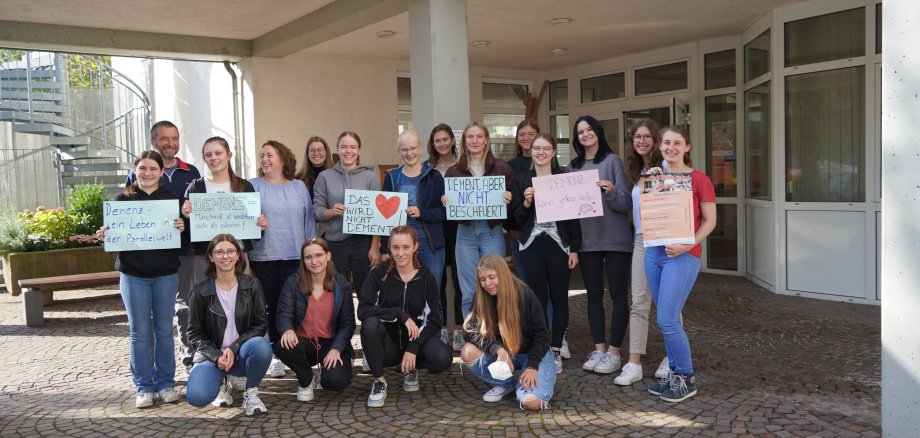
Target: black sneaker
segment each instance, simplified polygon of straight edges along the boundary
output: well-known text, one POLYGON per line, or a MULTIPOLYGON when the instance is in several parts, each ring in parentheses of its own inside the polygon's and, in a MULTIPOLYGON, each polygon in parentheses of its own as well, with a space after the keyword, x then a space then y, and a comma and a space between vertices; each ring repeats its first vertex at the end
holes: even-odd
POLYGON ((673 370, 669 370, 666 376, 661 378, 658 383, 653 384, 648 386, 647 390, 650 393, 657 396, 661 396, 661 394, 670 388, 672 379, 675 374, 673 370))
POLYGON ((404 391, 409 392, 414 392, 419 390, 419 382, 418 371, 417 369, 405 374, 403 385, 404 391))
POLYGON ((682 401, 696 395, 697 391, 695 384, 695 377, 692 375, 674 373, 671 382, 670 388, 660 393, 660 398, 665 401, 674 403, 682 401))
POLYGON ((383 381, 375 379, 372 385, 372 389, 367 401, 367 407, 382 407, 385 401, 387 393, 387 384, 383 381))

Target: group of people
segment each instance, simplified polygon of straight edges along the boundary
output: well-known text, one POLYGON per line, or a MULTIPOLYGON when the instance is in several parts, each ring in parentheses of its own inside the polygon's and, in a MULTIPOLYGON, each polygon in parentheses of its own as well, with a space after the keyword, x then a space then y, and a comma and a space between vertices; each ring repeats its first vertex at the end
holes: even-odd
MULTIPOLYGON (((610 148, 599 121, 588 115, 575 120, 573 143, 576 156, 565 171, 557 163, 556 141, 529 118, 517 126, 517 157, 507 162, 493 156, 488 128, 477 121, 465 126, 458 149, 452 128, 441 123, 429 135, 426 161, 420 136, 405 130, 396 141, 402 165, 387 172, 382 183, 373 165, 361 164, 361 138, 352 131, 343 132, 336 141, 337 161, 323 137, 311 136, 299 171, 295 154, 281 142, 267 141, 261 146, 257 178, 246 181, 231 169, 232 150, 225 138, 211 137, 202 144, 202 158, 209 170, 207 178, 178 158, 179 131, 167 120, 152 126, 151 149, 136 157, 124 191, 116 200, 175 200, 179 209, 175 224, 183 235, 183 248, 119 252, 115 268, 121 272, 120 289, 129 319, 131 369, 139 408, 177 401, 172 314, 178 321, 180 357, 189 374, 185 398, 194 406, 233 404, 232 389, 242 392, 246 415, 267 411, 257 391, 264 376, 281 377, 288 366, 298 377, 297 401, 312 401, 316 387, 334 391, 350 386, 355 355, 351 341, 360 319, 363 362, 373 379, 367 406, 383 407, 388 387, 384 368, 399 366, 405 391, 419 390, 419 368, 436 374, 450 368, 455 350, 468 370, 492 387, 482 400, 495 403, 514 391, 522 410, 547 409, 564 356, 570 357, 565 337, 569 316, 568 295, 571 270, 580 265, 587 293, 587 314, 594 347, 582 369, 604 374, 622 370, 613 383, 628 386, 644 377, 640 361, 647 343, 649 306, 654 301, 667 353, 648 391, 666 401, 679 402, 697 393, 694 372, 680 313, 700 269, 701 243, 715 227, 715 194, 708 176, 691 168, 689 135, 683 127, 659 128, 653 120, 642 120, 632 130, 625 164, 610 148), (696 243, 644 248, 639 210, 639 178, 646 173, 686 173, 692 176, 696 243), (261 200, 260 239, 243 240, 221 233, 208 242, 189 242, 190 193, 258 192, 261 200), (536 221, 534 177, 593 169, 599 173, 602 216, 543 223, 536 221), (402 192, 407 195, 406 224, 393 228, 387 237, 343 233, 346 189, 402 192), (507 220, 446 220, 445 177, 504 176, 507 220), (604 274, 613 303, 609 338, 605 335, 604 274), (447 282, 457 284, 459 306, 447 309, 447 282), (505 261, 506 233, 510 236, 516 276, 505 261), (620 349, 629 327, 628 362, 622 366, 620 349), (452 332, 445 325, 451 310, 457 323, 452 332)), ((96 234, 104 239, 106 226, 96 234)))

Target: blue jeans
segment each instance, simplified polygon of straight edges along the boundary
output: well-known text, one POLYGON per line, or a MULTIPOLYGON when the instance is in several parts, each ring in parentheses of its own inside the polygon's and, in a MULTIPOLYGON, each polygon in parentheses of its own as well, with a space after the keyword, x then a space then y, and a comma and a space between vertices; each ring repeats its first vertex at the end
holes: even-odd
POLYGON ((128 318, 130 349, 130 367, 137 392, 154 392, 167 388, 172 388, 175 383, 175 362, 173 330, 173 317, 176 300, 178 283, 178 274, 149 278, 138 277, 123 273, 120 276, 120 290, 128 318), (151 337, 154 341, 151 349, 151 337))
POLYGON ((480 259, 486 255, 494 253, 505 257, 505 242, 500 224, 491 229, 486 220, 475 220, 468 225, 458 224, 457 238, 455 253, 456 265, 461 287, 462 301, 461 308, 464 318, 471 310, 477 282, 476 268, 480 259))
POLYGON ((514 238, 509 236, 510 242, 510 246, 513 260, 515 265, 518 278, 527 284, 526 273, 522 262, 521 255, 520 244, 518 240, 514 238))
MULTIPOLYGON (((445 268, 445 247, 435 250, 431 246, 430 241, 420 226, 415 228, 418 234, 419 240, 418 258, 421 263, 427 267, 435 277, 438 288, 440 290, 442 278, 441 278, 445 268)), ((442 322, 447 321, 442 318, 442 322)))
MULTIPOLYGON (((506 380, 500 380, 491 376, 488 366, 495 362, 496 357, 484 351, 482 356, 471 363, 465 364, 471 372, 483 381, 490 385, 507 387, 517 385, 520 379, 521 371, 527 368, 528 357, 526 354, 519 354, 511 357, 514 368, 514 375, 506 380)), ((537 381, 537 387, 526 391, 517 386, 516 391, 516 397, 519 402, 528 394, 533 394, 542 400, 548 402, 553 395, 556 378, 556 369, 553 359, 552 351, 550 349, 542 359, 539 365, 537 381)))
POLYGON ((700 269, 700 259, 688 253, 671 258, 666 255, 664 246, 646 248, 645 267, 649 289, 657 311, 657 322, 663 335, 670 365, 674 371, 684 374, 694 374, 689 341, 680 320, 681 312, 694 284, 700 269))
POLYGON ((246 389, 259 387, 272 359, 272 346, 264 336, 249 338, 240 348, 234 362, 230 370, 226 372, 218 368, 216 364, 206 360, 195 364, 190 371, 186 391, 186 399, 192 406, 201 407, 213 401, 217 396, 221 386, 227 374, 240 377, 245 376, 247 380, 246 389))

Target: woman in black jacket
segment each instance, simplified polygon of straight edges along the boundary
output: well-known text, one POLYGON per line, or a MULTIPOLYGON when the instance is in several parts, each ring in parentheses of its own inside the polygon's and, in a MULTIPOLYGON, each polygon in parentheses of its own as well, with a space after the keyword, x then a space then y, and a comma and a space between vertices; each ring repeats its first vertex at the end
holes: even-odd
POLYGON ((211 403, 216 406, 230 406, 233 402, 227 383, 227 375, 246 377, 243 405, 246 415, 266 412, 265 406, 260 399, 258 388, 272 358, 271 346, 265 336, 267 325, 264 296, 261 285, 258 280, 243 273, 245 264, 242 259, 240 243, 230 234, 222 234, 212 238, 207 251, 209 259, 205 275, 209 278, 194 287, 190 296, 189 340, 196 350, 194 361, 188 380, 186 398, 191 405, 198 407, 211 403))
POLYGON ((389 242, 390 260, 379 264, 371 270, 361 289, 359 298, 358 317, 362 322, 361 335, 364 357, 375 379, 367 403, 369 407, 382 407, 386 397, 387 387, 383 367, 400 364, 400 369, 405 375, 403 385, 405 391, 411 392, 419 389, 418 368, 426 369, 430 372, 437 373, 447 369, 452 361, 452 352, 439 338, 441 323, 439 309, 439 290, 434 276, 418 259, 418 239, 413 227, 405 225, 393 228, 390 233, 389 242))
MULTIPOLYGON (((511 244, 520 246, 523 269, 526 274, 525 281, 538 298, 545 311, 548 307, 548 302, 552 302, 551 345, 557 374, 562 371, 562 357, 560 352, 569 318, 568 299, 569 282, 571 271, 578 263, 578 252, 581 245, 581 234, 579 220, 572 220, 537 223, 534 196, 533 178, 566 173, 559 168, 554 159, 556 152, 556 141, 550 134, 538 134, 532 143, 532 169, 518 176, 514 194, 513 216, 519 228, 518 241, 511 244)), ((549 312, 547 312, 547 325, 550 325, 549 312)))
POLYGON ((549 350, 549 343, 543 308, 526 285, 513 275, 503 257, 490 253, 479 261, 476 272, 478 278, 477 289, 472 310, 464 323, 466 343, 461 351, 461 358, 466 366, 480 379, 494 386, 482 397, 485 402, 497 402, 514 390, 521 409, 534 410, 547 409, 554 390, 556 375, 553 357, 549 350), (519 370, 517 380, 512 374, 519 370))
POLYGON ((275 345, 276 356, 297 374, 299 388, 296 396, 298 401, 311 401, 315 395, 313 389, 318 382, 324 389, 338 391, 348 387, 351 381, 351 367, 354 353, 350 342, 356 327, 350 284, 344 276, 336 273, 327 242, 323 238, 314 237, 303 243, 301 250, 301 262, 298 272, 287 280, 281 292, 277 309, 276 324, 281 337, 280 342, 275 345), (314 379, 312 367, 321 363, 319 382, 314 379))

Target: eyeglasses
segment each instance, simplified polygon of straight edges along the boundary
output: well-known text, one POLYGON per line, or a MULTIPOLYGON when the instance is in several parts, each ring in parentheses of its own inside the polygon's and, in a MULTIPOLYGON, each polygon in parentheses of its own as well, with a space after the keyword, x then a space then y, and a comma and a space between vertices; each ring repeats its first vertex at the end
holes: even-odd
POLYGON ((319 253, 312 255, 307 255, 303 256, 303 261, 308 262, 321 261, 323 256, 327 254, 326 252, 322 252, 324 253, 319 253))
POLYGON ((226 250, 216 250, 212 251, 212 255, 218 258, 230 258, 236 255, 237 255, 238 251, 235 249, 230 249, 226 250))
POLYGON ((416 152, 420 150, 422 148, 418 147, 414 147, 412 148, 399 148, 398 150, 399 154, 404 155, 408 154, 412 152, 416 152))
POLYGON ((653 139, 654 138, 650 135, 641 135, 637 134, 632 136, 633 141, 649 141, 653 139))
POLYGON ((531 148, 533 152, 552 152, 554 148, 550 146, 534 146, 531 148))
POLYGON ((311 154, 316 154, 325 152, 325 150, 324 148, 321 148, 317 149, 308 149, 308 152, 311 154))

